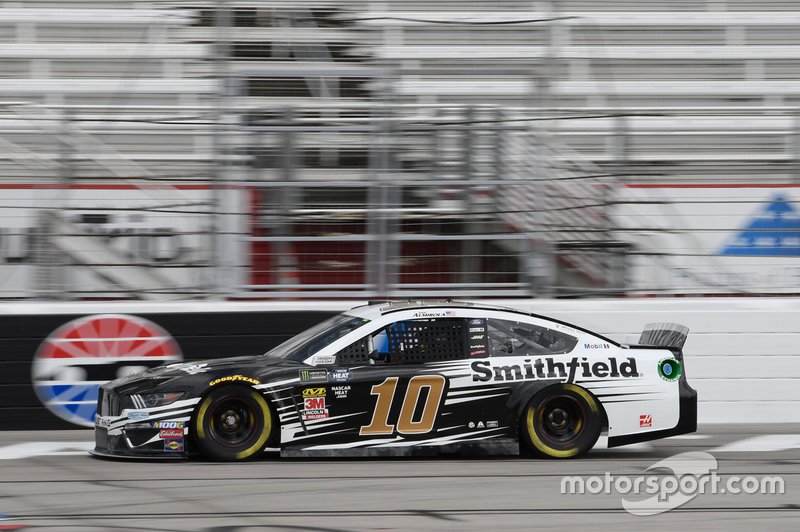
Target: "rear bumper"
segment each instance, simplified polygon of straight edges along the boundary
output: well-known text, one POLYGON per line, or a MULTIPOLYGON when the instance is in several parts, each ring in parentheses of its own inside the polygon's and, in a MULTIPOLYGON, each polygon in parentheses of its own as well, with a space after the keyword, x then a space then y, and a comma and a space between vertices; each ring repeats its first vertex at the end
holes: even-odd
POLYGON ((679 382, 679 419, 677 425, 670 429, 611 437, 608 440, 608 448, 614 447, 669 437, 683 434, 692 433, 697 430, 697 392, 690 386, 684 377, 679 382))

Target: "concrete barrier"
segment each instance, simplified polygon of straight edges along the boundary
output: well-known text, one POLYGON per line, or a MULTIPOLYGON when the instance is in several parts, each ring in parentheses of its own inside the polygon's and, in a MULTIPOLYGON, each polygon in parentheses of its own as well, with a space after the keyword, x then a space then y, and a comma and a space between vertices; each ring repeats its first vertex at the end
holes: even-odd
MULTIPOLYGON (((493 303, 562 319, 622 342, 636 342, 645 323, 671 321, 689 326, 690 332, 684 351, 687 375, 699 394, 699 422, 704 423, 767 423, 800 422, 800 298, 677 298, 670 299, 558 300, 506 300, 493 303)), ((188 302, 166 303, 115 302, 103 303, 6 303, 0 305, 0 429, 75 428, 73 424, 48 410, 34 391, 32 364, 37 351, 41 355, 46 344, 58 345, 57 330, 65 331, 83 317, 93 315, 135 316, 145 319, 174 339, 184 360, 193 360, 261 353, 329 315, 359 304, 355 302, 188 302)), ((82 402, 91 407, 90 393, 82 402)), ((125 370, 118 363, 112 371, 125 370)), ((87 341, 104 341, 96 338, 87 341)))
POLYGON ((674 299, 611 300, 539 300, 513 306, 526 310, 554 316, 604 334, 617 341, 634 342, 645 323, 667 321, 681 323, 691 329, 684 349, 687 376, 699 395, 699 423, 775 423, 800 422, 800 298, 678 298, 674 299))

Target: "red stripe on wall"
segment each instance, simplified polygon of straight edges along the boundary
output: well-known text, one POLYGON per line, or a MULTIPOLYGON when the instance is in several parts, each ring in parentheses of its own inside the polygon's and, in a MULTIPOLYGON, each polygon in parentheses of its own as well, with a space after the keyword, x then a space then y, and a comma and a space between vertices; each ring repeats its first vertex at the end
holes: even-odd
POLYGON ((44 189, 63 189, 86 190, 166 190, 170 189, 183 190, 209 190, 215 187, 213 185, 205 184, 187 184, 165 185, 146 185, 124 184, 71 184, 67 185, 57 184, 8 184, 0 183, 0 190, 21 190, 44 189))
POLYGON ((708 183, 704 184, 692 183, 631 183, 624 186, 628 188, 657 189, 721 189, 744 188, 800 188, 800 183, 784 183, 778 184, 756 183, 730 183, 726 184, 718 183, 708 183))

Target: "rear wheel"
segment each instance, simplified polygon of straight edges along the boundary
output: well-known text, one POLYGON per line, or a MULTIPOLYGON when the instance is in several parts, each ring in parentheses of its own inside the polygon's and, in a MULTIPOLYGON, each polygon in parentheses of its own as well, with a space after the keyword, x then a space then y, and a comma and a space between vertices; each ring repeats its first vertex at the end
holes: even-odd
POLYGON ((522 417, 521 437, 526 448, 536 455, 549 458, 571 458, 583 454, 592 448, 600 435, 603 417, 596 399, 586 390, 573 384, 566 384, 548 388, 536 395, 526 408, 522 417))
POLYGON ((205 456, 214 460, 227 461, 245 460, 255 457, 263 451, 272 432, 273 425, 271 411, 264 397, 254 389, 240 386, 226 386, 214 390, 203 399, 197 408, 193 427, 194 441, 205 456))

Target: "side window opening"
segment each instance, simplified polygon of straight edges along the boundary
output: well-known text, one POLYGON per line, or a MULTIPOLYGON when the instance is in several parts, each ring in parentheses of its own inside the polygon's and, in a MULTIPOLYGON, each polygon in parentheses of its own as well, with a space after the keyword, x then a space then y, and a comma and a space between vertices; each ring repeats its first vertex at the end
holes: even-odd
POLYGON ((337 364, 343 365, 352 364, 415 364, 435 361, 456 360, 465 358, 467 335, 467 328, 464 319, 454 318, 407 320, 395 322, 372 334, 355 342, 337 353, 337 364))
POLYGON ((358 365, 370 363, 370 354, 372 350, 370 345, 372 337, 370 334, 365 337, 360 339, 341 350, 336 355, 336 365, 358 365))
POLYGON ((388 363, 408 364, 459 359, 464 358, 465 346, 465 331, 463 319, 445 319, 411 320, 397 322, 387 327, 386 332, 388 343, 388 363))
POLYGON ((509 321, 505 320, 488 319, 489 346, 490 356, 529 356, 566 353, 572 350, 577 343, 578 339, 565 333, 534 324, 509 321))

